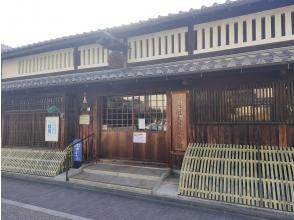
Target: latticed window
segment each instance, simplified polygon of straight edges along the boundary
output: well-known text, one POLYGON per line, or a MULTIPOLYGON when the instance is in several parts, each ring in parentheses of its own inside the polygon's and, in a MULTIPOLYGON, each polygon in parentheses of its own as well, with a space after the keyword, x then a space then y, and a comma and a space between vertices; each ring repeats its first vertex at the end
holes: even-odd
POLYGON ((265 83, 253 86, 243 86, 239 88, 202 88, 193 90, 191 102, 191 119, 194 124, 200 123, 219 122, 273 122, 294 123, 294 81, 282 82, 265 83))
POLYGON ((162 131, 166 131, 166 116, 167 100, 165 94, 153 94, 151 95, 125 96, 118 96, 106 97, 104 98, 103 125, 103 129, 106 130, 120 129, 123 130, 139 130, 162 131), (143 120, 143 126, 139 127, 139 123, 142 123, 143 120))
MULTIPOLYGON (((18 96, 12 95, 14 96, 5 96, 2 100, 2 108, 4 116, 2 118, 4 126, 3 142, 2 145, 5 146, 20 146, 53 147, 58 147, 59 143, 54 143, 45 142, 45 120, 46 116, 58 115, 57 112, 48 113, 48 109, 52 108, 59 111, 64 103, 63 97, 59 95, 50 95, 18 96)), ((72 118, 71 113, 70 115, 67 111, 67 117, 72 118)), ((75 119, 74 117, 71 121, 71 124, 75 119)))
POLYGON ((9 111, 24 111, 28 110, 33 111, 42 111, 46 112, 49 107, 54 105, 55 106, 59 109, 61 108, 61 105, 63 101, 63 97, 61 96, 53 96, 47 95, 49 96, 35 96, 31 97, 23 96, 17 96, 5 98, 2 102, 2 106, 4 110, 9 111))

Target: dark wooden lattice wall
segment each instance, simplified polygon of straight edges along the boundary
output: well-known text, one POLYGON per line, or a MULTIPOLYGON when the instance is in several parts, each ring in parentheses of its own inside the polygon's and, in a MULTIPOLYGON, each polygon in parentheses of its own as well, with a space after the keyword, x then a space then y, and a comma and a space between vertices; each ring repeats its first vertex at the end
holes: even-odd
POLYGON ((31 95, 10 95, 4 94, 2 100, 2 146, 14 146, 43 147, 62 148, 71 141, 75 133, 75 125, 72 124, 74 115, 73 109, 73 99, 68 99, 68 97, 61 94, 31 95), (60 119, 59 142, 45 142, 45 116, 61 116, 60 119), (56 113, 48 113, 47 110, 49 106, 56 106, 62 114, 56 113))
POLYGON ((248 144, 284 146, 294 146, 294 80, 285 80, 283 81, 275 81, 267 83, 258 83, 242 85, 238 86, 232 85, 225 87, 213 87, 195 88, 191 90, 190 105, 191 142, 229 144, 240 144, 244 145, 248 144))

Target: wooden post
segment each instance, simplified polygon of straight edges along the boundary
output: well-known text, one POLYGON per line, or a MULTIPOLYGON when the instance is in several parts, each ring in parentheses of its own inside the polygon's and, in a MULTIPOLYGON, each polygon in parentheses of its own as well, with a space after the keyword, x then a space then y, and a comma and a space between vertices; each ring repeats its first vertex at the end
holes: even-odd
POLYGON ((172 154, 171 156, 172 148, 172 131, 171 133, 172 127, 172 106, 171 108, 172 96, 170 90, 167 94, 167 113, 166 115, 167 119, 167 123, 166 140, 166 144, 167 142, 169 156, 168 157, 168 162, 172 167, 172 154))
POLYGON ((94 98, 93 111, 93 130, 94 134, 93 139, 93 146, 94 160, 97 162, 100 156, 101 156, 100 153, 101 133, 101 111, 102 97, 96 97, 94 98))
POLYGON ((279 125, 279 146, 287 147, 287 126, 285 125, 279 125))
POLYGON ((59 148, 62 149, 65 147, 65 143, 66 137, 65 139, 66 134, 65 121, 66 120, 65 117, 66 108, 67 98, 65 94, 62 96, 62 100, 61 107, 59 114, 60 122, 60 133, 59 137, 60 135, 59 144, 59 148))
MULTIPOLYGON (((4 141, 5 139, 4 135, 8 133, 6 132, 5 134, 5 117, 4 110, 2 107, 1 118, 1 147, 3 147, 5 143, 4 141)), ((2 106, 3 108, 3 105, 2 106)))
POLYGON ((172 161, 173 165, 176 165, 177 168, 179 168, 188 144, 188 122, 187 117, 188 119, 187 102, 187 91, 181 91, 177 92, 173 92, 171 96, 171 112, 172 122, 171 131, 172 133, 171 138, 172 136, 171 145, 172 149, 171 153, 174 161, 172 161))

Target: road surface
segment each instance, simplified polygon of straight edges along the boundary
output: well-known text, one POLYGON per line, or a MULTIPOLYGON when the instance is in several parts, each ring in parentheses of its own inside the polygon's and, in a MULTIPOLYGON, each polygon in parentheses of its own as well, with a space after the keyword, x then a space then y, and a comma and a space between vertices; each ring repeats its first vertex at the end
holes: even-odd
POLYGON ((97 219, 102 220, 128 219, 153 220, 166 219, 170 220, 175 219, 204 220, 208 219, 229 220, 244 220, 263 219, 249 216, 201 207, 194 207, 179 205, 166 201, 161 201, 142 196, 137 197, 125 195, 121 193, 117 194, 96 190, 91 190, 81 187, 69 187, 65 185, 56 185, 49 183, 38 182, 30 180, 19 179, 2 176, 2 211, 1 215, 2 219, 57 219, 97 219))

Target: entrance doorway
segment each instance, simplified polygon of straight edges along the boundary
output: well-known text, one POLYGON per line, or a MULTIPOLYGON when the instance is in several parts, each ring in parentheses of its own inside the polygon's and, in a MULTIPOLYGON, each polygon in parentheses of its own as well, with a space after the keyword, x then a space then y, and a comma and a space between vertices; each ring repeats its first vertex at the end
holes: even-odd
POLYGON ((162 162, 168 162, 169 150, 167 142, 167 98, 166 94, 161 93, 159 94, 145 94, 121 96, 111 96, 103 98, 103 104, 101 142, 101 157, 106 158, 121 159, 147 161, 162 162), (143 139, 142 144, 133 139, 134 132, 135 133, 143 135, 143 139))

